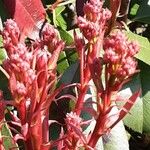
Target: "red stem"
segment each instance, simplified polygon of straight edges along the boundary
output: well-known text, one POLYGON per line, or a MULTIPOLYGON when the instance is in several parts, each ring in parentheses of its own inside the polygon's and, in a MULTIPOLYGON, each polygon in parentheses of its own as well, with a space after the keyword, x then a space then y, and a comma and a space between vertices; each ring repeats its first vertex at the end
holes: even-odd
POLYGON ((33 145, 32 147, 32 142, 30 138, 28 138, 25 142, 26 150, 30 150, 28 149, 33 150, 34 150, 33 145))
POLYGON ((77 115, 80 115, 83 105, 84 100, 87 90, 87 86, 84 87, 84 88, 80 90, 80 93, 78 98, 77 101, 75 108, 75 111, 77 115))
POLYGON ((75 108, 75 113, 76 111, 77 115, 80 115, 82 107, 83 107, 84 99, 88 88, 87 81, 89 81, 89 76, 85 74, 88 74, 88 71, 86 70, 90 69, 86 66, 86 69, 84 69, 84 48, 82 48, 80 52, 80 83, 81 85, 79 90, 80 90, 79 96, 77 100, 75 108))
POLYGON ((49 142, 49 125, 48 120, 49 122, 49 116, 47 112, 46 115, 43 121, 42 131, 43 141, 44 145, 45 144, 49 142))
POLYGON ((21 121, 21 124, 25 124, 26 122, 26 107, 25 102, 23 99, 17 106, 18 114, 19 112, 19 117, 21 121))
POLYGON ((93 132, 88 143, 89 146, 93 148, 96 146, 97 142, 102 135, 102 131, 101 133, 100 130, 102 126, 101 127, 102 123, 102 116, 101 115, 103 114, 100 114, 96 122, 96 124, 93 132))
POLYGON ((80 55, 80 78, 81 88, 83 88, 84 80, 84 49, 82 47, 80 55))
MULTIPOLYGON (((105 120, 107 120, 107 118, 105 118, 107 109, 110 107, 111 99, 111 91, 109 91, 109 87, 110 86, 106 87, 105 92, 103 95, 102 100, 103 98, 103 104, 102 102, 103 106, 103 110, 99 113, 98 119, 96 120, 96 124, 93 132, 91 136, 88 144, 89 146, 94 148, 96 145, 96 144, 101 136, 104 134, 105 130, 105 120)), ((107 82, 106 84, 108 84, 107 82)), ((107 74, 106 75, 107 77, 107 74)))

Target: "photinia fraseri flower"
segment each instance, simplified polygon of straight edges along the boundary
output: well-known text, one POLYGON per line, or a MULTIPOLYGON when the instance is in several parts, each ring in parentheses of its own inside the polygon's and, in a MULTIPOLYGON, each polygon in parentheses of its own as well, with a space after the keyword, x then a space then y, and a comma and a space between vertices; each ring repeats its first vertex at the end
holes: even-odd
MULTIPOLYGON (((75 109, 66 115, 65 123, 66 125, 66 132, 62 132, 60 138, 59 149, 69 150, 70 149, 94 149, 99 137, 108 132, 122 119, 131 108, 139 94, 139 91, 132 95, 130 99, 125 104, 118 112, 115 117, 110 115, 115 101, 114 96, 123 85, 123 79, 127 80, 131 75, 135 73, 137 64, 133 57, 138 52, 139 48, 135 42, 129 42, 123 33, 119 32, 112 34, 106 38, 104 37, 107 26, 107 22, 111 16, 111 12, 107 9, 102 8, 103 2, 99 0, 90 0, 84 7, 84 17, 78 17, 78 25, 82 34, 82 38, 79 38, 75 33, 75 44, 79 55, 80 63, 80 84, 78 84, 75 109), (86 138, 84 134, 82 126, 84 122, 80 115, 82 110, 85 97, 89 88, 89 80, 93 80, 96 88, 95 93, 97 110, 92 111, 97 114, 92 116, 96 120, 96 124, 91 132, 86 138), (103 67, 105 72, 104 78, 106 82, 102 83, 102 73, 103 67), (100 55, 101 49, 104 48, 104 55, 100 55)), ((20 32, 16 24, 13 20, 9 20, 4 24, 6 25, 2 34, 4 41, 4 47, 7 51, 8 57, 3 64, 4 69, 8 72, 9 87, 12 97, 13 103, 8 103, 14 105, 18 112, 19 119, 15 120, 15 115, 11 115, 13 121, 11 123, 22 128, 20 132, 14 136, 14 142, 21 138, 25 143, 26 149, 47 150, 51 148, 51 143, 49 140, 49 107, 51 103, 63 88, 55 89, 55 83, 57 79, 56 74, 56 66, 59 55, 64 46, 63 41, 59 40, 56 30, 50 25, 46 23, 40 33, 40 38, 30 42, 32 44, 27 46, 24 42, 20 41, 20 32)))
POLYGON ((134 55, 138 53, 139 49, 139 47, 137 43, 135 42, 129 42, 126 37, 124 33, 120 31, 117 31, 109 36, 109 37, 104 40, 104 52, 105 50, 104 57, 104 62, 107 63, 108 71, 110 74, 115 76, 119 79, 124 79, 134 74, 136 70, 137 64, 137 63, 133 57, 134 55))
POLYGON ((71 112, 66 114, 66 118, 65 121, 67 130, 65 134, 60 137, 63 139, 64 139, 62 143, 63 147, 62 149, 66 150, 71 149, 69 150, 74 149, 76 149, 77 150, 84 147, 85 149, 87 146, 87 139, 85 135, 84 136, 82 126, 86 124, 81 117, 79 117, 75 112, 71 112))
POLYGON ((111 12, 107 9, 103 9, 102 6, 103 6, 103 2, 98 0, 94 1, 95 0, 91 0, 85 4, 83 8, 84 12, 84 17, 78 17, 77 19, 77 23, 80 30, 83 36, 83 37, 81 40, 75 33, 75 41, 77 50, 79 54, 80 60, 80 78, 81 84, 80 93, 75 108, 77 113, 79 114, 82 108, 84 99, 86 93, 88 88, 88 84, 91 79, 91 74, 93 77, 93 69, 92 71, 96 58, 97 60, 100 56, 100 50, 102 49, 103 45, 103 40, 107 22, 111 16, 111 12), (87 55, 85 55, 86 47, 82 44, 87 42, 87 55))
POLYGON ((97 40, 97 37, 101 36, 102 38, 106 27, 107 26, 105 26, 108 19, 110 19, 111 15, 111 13, 108 9, 104 9, 102 8, 103 4, 103 2, 99 0, 93 1, 95 0, 90 0, 89 2, 85 4, 83 8, 85 17, 78 17, 78 25, 85 38, 89 41, 92 41, 90 42, 97 40))
POLYGON ((5 21, 5 32, 2 32, 3 38, 3 42, 5 46, 5 50, 6 49, 8 54, 11 53, 13 53, 15 49, 14 48, 18 43, 20 35, 20 33, 19 29, 17 25, 13 20, 9 19, 8 19, 6 23, 5 21))
POLYGON ((26 144, 26 148, 29 149, 41 150, 42 149, 49 149, 50 145, 48 147, 47 145, 49 142, 49 107, 57 94, 59 90, 55 92, 55 83, 57 79, 56 74, 56 70, 57 62, 59 55, 61 51, 64 47, 63 41, 59 40, 56 30, 50 25, 46 23, 46 24, 41 32, 41 38, 34 41, 28 47, 24 42, 20 42, 19 35, 20 37, 20 32, 15 22, 9 19, 5 24, 4 31, 3 29, 2 34, 4 41, 4 47, 7 51, 8 57, 3 64, 3 68, 8 72, 9 88, 12 96, 13 104, 17 109, 20 122, 19 126, 23 126, 21 132, 15 136, 14 135, 14 140, 23 139, 26 144))
MULTIPOLYGON (((96 87, 97 96, 97 103, 98 103, 97 107, 99 115, 98 116, 94 130, 90 138, 89 142, 89 146, 94 147, 100 136, 110 131, 110 129, 116 125, 129 111, 135 102, 140 93, 140 90, 134 93, 129 99, 116 114, 112 115, 111 114, 112 111, 115 105, 115 101, 117 92, 121 89, 124 83, 128 81, 128 79, 136 72, 137 63, 133 57, 139 51, 139 47, 137 43, 135 42, 129 42, 124 33, 120 31, 116 32, 111 34, 111 35, 104 39, 104 48, 103 63, 101 63, 102 66, 99 65, 99 69, 103 66, 105 69, 105 83, 102 84, 102 77, 97 77, 96 74, 100 74, 98 69, 96 69, 96 66, 93 66, 93 74, 96 76, 93 76, 93 80, 96 87), (103 88, 98 88, 101 87, 103 88)), ((99 62, 100 64, 100 59, 99 62)))
POLYGON ((113 127, 124 117, 131 108, 139 95, 140 91, 135 92, 118 112, 117 114, 111 115, 112 110, 116 104, 115 105, 116 94, 122 87, 125 82, 129 81, 129 79, 133 74, 137 72, 136 67, 137 67, 137 63, 133 57, 139 50, 139 45, 135 42, 130 42, 126 37, 124 33, 120 31, 113 33, 109 36, 105 37, 105 31, 107 27, 107 22, 111 16, 111 12, 107 9, 102 9, 103 2, 96 0, 97 1, 91 0, 85 4, 83 9, 84 11, 84 17, 79 17, 77 18, 79 28, 83 36, 84 37, 80 38, 75 33, 75 40, 77 51, 79 55, 80 61, 80 86, 76 103, 75 112, 80 115, 88 88, 89 88, 89 81, 92 79, 94 83, 95 87, 97 110, 96 124, 93 131, 89 136, 88 146, 94 148, 98 140, 102 135, 107 133, 113 127), (104 50, 104 54, 100 54, 102 47, 104 50), (102 77, 102 72, 104 69, 104 74, 102 77))

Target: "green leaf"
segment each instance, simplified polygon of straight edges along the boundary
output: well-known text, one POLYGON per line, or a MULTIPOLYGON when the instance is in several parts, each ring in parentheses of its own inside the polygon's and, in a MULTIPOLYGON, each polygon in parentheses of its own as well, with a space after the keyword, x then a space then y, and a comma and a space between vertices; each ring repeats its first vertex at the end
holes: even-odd
POLYGON ((57 17, 65 10, 65 6, 62 6, 58 7, 55 9, 56 13, 56 17, 57 17))
POLYGON ((59 6, 61 7, 57 7, 53 12, 53 21, 55 26, 59 26, 61 28, 65 30, 67 29, 67 24, 62 15, 62 13, 65 9, 65 6, 59 6))
POLYGON ((130 15, 135 16, 136 15, 139 8, 139 5, 138 4, 134 4, 130 11, 130 15))
POLYGON ((64 72, 69 66, 68 60, 66 59, 66 55, 64 51, 62 52, 61 53, 59 57, 57 68, 58 73, 60 74, 64 72))
POLYGON ((104 150, 129 150, 129 147, 127 135, 122 121, 121 121, 110 131, 111 132, 105 135, 103 135, 104 146, 104 150))
POLYGON ((79 63, 77 62, 73 64, 69 66, 69 67, 64 73, 60 80, 60 84, 64 83, 67 84, 75 83, 79 82, 79 63))
POLYGON ((150 60, 149 56, 150 52, 150 44, 149 39, 146 38, 133 33, 129 31, 130 32, 126 32, 129 39, 134 41, 138 41, 140 46, 140 52, 136 55, 136 59, 137 58, 147 64, 150 65, 150 60))
POLYGON ((61 14, 57 16, 56 21, 56 25, 60 27, 64 30, 68 29, 67 28, 67 24, 65 20, 64 19, 61 14))
POLYGON ((71 49, 67 49, 66 53, 69 64, 71 64, 75 63, 78 59, 78 55, 76 51, 77 50, 71 49))
POLYGON ((142 0, 144 1, 141 1, 141 3, 136 16, 134 19, 136 21, 140 21, 141 22, 150 24, 150 12, 149 14, 150 10, 150 2, 146 0, 142 0))
POLYGON ((55 140, 59 138, 59 135, 61 131, 60 125, 56 124, 58 123, 54 123, 50 125, 50 132, 49 130, 51 140, 55 140))
POLYGON ((0 36, 0 66, 5 59, 6 57, 6 52, 2 47, 1 49, 2 45, 3 47, 2 36, 0 36))
MULTIPOLYGON (((133 130, 137 132, 142 133, 143 129, 143 103, 142 98, 138 97, 135 103, 128 114, 127 114, 123 120, 126 126, 127 126, 133 130)), ((140 89, 141 89, 141 80, 139 75, 137 75, 128 83, 127 83, 119 93, 119 97, 124 100, 128 100, 128 98, 134 94, 134 93, 140 89)), ((122 106, 125 102, 123 101, 119 103, 121 103, 122 106)))
POLYGON ((60 35, 61 39, 66 42, 66 44, 67 46, 73 44, 74 41, 73 38, 67 31, 60 28, 58 28, 60 35))
POLYGON ((4 136, 4 144, 5 150, 10 150, 12 148, 16 148, 14 149, 19 150, 17 147, 18 147, 18 145, 13 143, 12 139, 12 135, 10 129, 9 129, 7 124, 5 123, 2 127, 2 136, 4 136))
MULTIPOLYGON (((140 75, 141 81, 143 101, 143 118, 144 116, 143 120, 144 118, 143 125, 143 132, 150 133, 150 66, 147 65, 142 62, 139 63, 140 65, 139 64, 140 68, 140 75)), ((138 115, 139 117, 139 112, 138 115)))
POLYGON ((2 0, 0 0, 0 16, 3 22, 5 21, 8 15, 4 8, 5 8, 2 0))
POLYGON ((4 49, 0 49, 0 65, 1 65, 3 61, 4 61, 6 57, 6 53, 4 49))

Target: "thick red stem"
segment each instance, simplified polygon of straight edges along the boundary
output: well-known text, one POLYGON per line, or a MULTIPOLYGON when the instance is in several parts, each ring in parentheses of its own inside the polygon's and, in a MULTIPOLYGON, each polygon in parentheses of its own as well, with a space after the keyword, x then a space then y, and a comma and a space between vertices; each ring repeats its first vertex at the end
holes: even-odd
POLYGON ((28 138, 25 142, 26 150, 34 150, 34 147, 32 146, 32 142, 30 138, 28 138))
POLYGON ((25 102, 23 99, 17 106, 18 111, 20 120, 21 120, 21 124, 24 125, 26 122, 26 107, 25 102))
POLYGON ((89 146, 93 148, 95 148, 96 145, 99 139, 102 135, 102 132, 99 131, 103 130, 102 127, 103 129, 102 123, 102 119, 101 114, 100 114, 96 122, 96 124, 93 132, 88 143, 89 146))
POLYGON ((84 100, 87 90, 87 86, 84 87, 84 88, 80 90, 80 93, 78 98, 77 101, 75 108, 75 111, 77 115, 80 115, 83 105, 84 100))
POLYGON ((43 121, 42 132, 43 139, 42 139, 44 144, 47 144, 49 141, 49 125, 48 120, 49 122, 49 116, 47 112, 46 115, 43 121))

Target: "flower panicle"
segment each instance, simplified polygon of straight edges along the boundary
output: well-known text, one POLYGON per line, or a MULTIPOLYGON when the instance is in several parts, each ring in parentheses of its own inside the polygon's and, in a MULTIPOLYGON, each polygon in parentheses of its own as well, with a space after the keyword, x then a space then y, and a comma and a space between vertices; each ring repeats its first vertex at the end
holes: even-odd
MULTIPOLYGON (((35 149, 33 148, 39 149, 43 146, 44 142, 49 142, 49 138, 47 138, 49 133, 49 125, 48 123, 49 119, 48 117, 49 113, 47 113, 49 107, 46 109, 41 107, 44 107, 48 97, 54 97, 55 93, 55 82, 57 78, 56 75, 56 71, 57 61, 60 53, 64 47, 64 42, 58 38, 57 32, 52 26, 47 23, 46 24, 41 32, 41 38, 34 40, 36 41, 31 41, 30 45, 28 45, 24 42, 19 39, 21 34, 17 25, 14 20, 8 19, 5 24, 4 30, 1 33, 3 40, 3 44, 8 56, 6 60, 2 64, 4 69, 5 69, 9 76, 8 81, 9 79, 9 87, 12 98, 14 102, 14 105, 18 111, 18 115, 20 119, 21 126, 26 126, 26 128, 22 128, 19 138, 23 137, 24 140, 28 149, 35 149), (50 90, 53 93, 49 93, 50 90)), ((51 101, 56 98, 52 98, 54 99, 49 99, 49 106, 51 103, 51 101)))
POLYGON ((18 44, 20 36, 20 31, 15 21, 11 19, 8 19, 5 23, 5 27, 1 34, 2 34, 3 39, 4 47, 7 51, 8 54, 13 54, 15 51, 15 46, 18 44))
MULTIPOLYGON (((94 148, 99 138, 117 124, 127 113, 122 110, 120 114, 117 108, 115 117, 111 114, 113 109, 118 107, 115 104, 118 91, 119 91, 126 82, 128 82, 132 75, 136 73, 137 63, 134 57, 139 51, 139 46, 137 42, 129 41, 125 34, 120 30, 110 33, 110 35, 106 35, 107 22, 108 22, 111 16, 111 12, 107 9, 102 8, 103 4, 102 0, 89 0, 84 6, 84 17, 78 17, 78 26, 84 38, 79 39, 76 34, 74 35, 75 39, 77 52, 79 53, 80 65, 80 78, 83 80, 80 80, 81 86, 83 82, 84 88, 79 88, 79 93, 75 107, 75 111, 79 116, 84 108, 85 96, 88 90, 88 85, 90 80, 92 80, 94 84, 94 89, 96 94, 95 99, 97 104, 97 108, 96 115, 97 113, 96 124, 94 129, 89 137, 88 146, 94 148), (102 48, 104 51, 101 53, 102 48), (84 53, 82 52, 84 48, 84 53)), ((132 99, 132 105, 126 104, 122 107, 129 111, 133 105, 137 98, 140 92, 133 94, 129 100, 132 99)))
POLYGON ((82 147, 86 147, 84 146, 87 145, 87 140, 83 133, 82 124, 83 126, 83 121, 81 117, 74 112, 71 112, 66 114, 66 119, 65 119, 67 130, 66 134, 64 134, 65 139, 63 141, 64 148, 69 149, 77 149, 82 147))
POLYGON ((107 38, 105 39, 104 44, 104 49, 105 51, 104 56, 104 60, 106 64, 107 62, 109 66, 109 70, 108 68, 110 74, 114 74, 118 77, 124 78, 129 76, 135 73, 136 71, 137 63, 133 57, 139 52, 139 44, 138 46, 137 42, 130 42, 126 37, 124 33, 120 31, 116 31, 118 32, 113 33, 107 38))
POLYGON ((83 17, 78 17, 78 25, 85 38, 89 41, 93 41, 95 37, 96 38, 103 35, 103 33, 105 30, 107 21, 109 20, 111 16, 111 12, 107 9, 102 8, 103 4, 103 2, 98 0, 94 1, 92 0, 90 1, 84 5, 84 8, 83 8, 85 16, 83 17))

